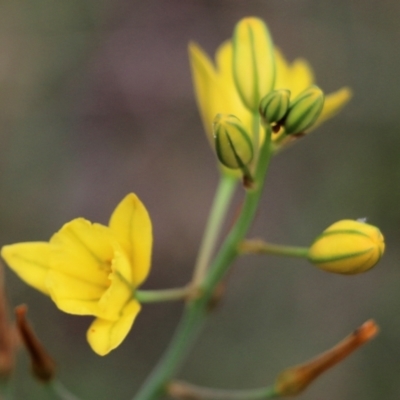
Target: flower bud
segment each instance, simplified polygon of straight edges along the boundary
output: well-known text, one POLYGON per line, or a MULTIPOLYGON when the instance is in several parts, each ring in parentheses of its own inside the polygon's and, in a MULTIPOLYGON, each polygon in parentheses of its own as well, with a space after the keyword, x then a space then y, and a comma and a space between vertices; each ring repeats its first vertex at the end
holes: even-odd
POLYGON ((284 124, 285 130, 287 134, 295 134, 303 132, 310 127, 316 122, 322 111, 324 103, 324 95, 321 89, 314 85, 299 94, 290 105, 289 110, 286 116, 284 124))
POLYGON ((289 107, 290 99, 290 90, 281 89, 272 91, 263 98, 260 103, 259 108, 259 112, 263 119, 267 123, 272 123, 280 121, 285 115, 289 107))
POLYGON ((343 220, 333 224, 324 231, 314 242, 309 249, 308 256, 309 261, 319 268, 327 271, 342 274, 355 274, 367 271, 373 267, 379 260, 383 254, 385 246, 383 236, 379 229, 363 222, 352 220, 343 220))
POLYGON ((376 336, 380 329, 373 320, 369 320, 340 342, 334 347, 303 364, 291 367, 280 373, 274 385, 275 392, 279 397, 288 396, 296 396, 306 389, 311 383, 323 373, 333 367, 351 354, 361 346, 367 343, 376 336))
POLYGON ((253 157, 253 146, 250 138, 246 130, 240 120, 233 115, 227 114, 219 114, 215 117, 213 125, 216 151, 219 161, 227 167, 233 169, 239 169, 244 167, 250 163, 253 157))
POLYGON ((236 26, 233 35, 233 74, 236 87, 243 103, 247 108, 253 112, 257 112, 261 98, 273 89, 275 81, 275 65, 274 50, 271 37, 266 24, 260 19, 252 17, 242 19, 236 26))

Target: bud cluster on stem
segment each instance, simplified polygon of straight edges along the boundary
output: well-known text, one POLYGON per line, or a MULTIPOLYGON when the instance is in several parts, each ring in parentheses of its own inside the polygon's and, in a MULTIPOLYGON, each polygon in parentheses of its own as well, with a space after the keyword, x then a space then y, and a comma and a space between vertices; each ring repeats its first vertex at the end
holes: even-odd
MULTIPOLYGON (((146 303, 181 300, 186 303, 181 320, 165 353, 134 399, 139 400, 156 400, 165 394, 180 400, 262 400, 299 394, 322 373, 335 365, 376 335, 378 327, 371 319, 336 346, 312 360, 283 371, 272 385, 260 389, 232 391, 206 388, 173 380, 177 369, 182 362, 208 314, 214 310, 225 293, 225 287, 233 262, 241 255, 253 253, 303 258, 321 270, 341 274, 356 274, 370 270, 382 257, 385 247, 384 238, 379 229, 362 221, 341 220, 328 227, 307 247, 276 245, 260 239, 245 239, 258 210, 271 158, 285 145, 298 139, 338 111, 350 97, 350 91, 346 88, 327 96, 313 81, 311 69, 303 59, 289 64, 274 46, 267 25, 259 18, 249 17, 241 20, 235 27, 232 38, 219 48, 215 66, 199 46, 192 43, 189 48, 195 90, 206 133, 219 162, 221 177, 194 268, 192 279, 183 287, 153 290, 140 289, 150 273, 153 245, 152 222, 145 206, 134 193, 127 194, 112 213, 108 225, 93 223, 83 218, 76 218, 65 224, 47 241, 17 243, 3 246, 0 253, 14 272, 28 284, 49 297, 60 310, 71 314, 94 316, 87 333, 87 341, 97 354, 103 356, 118 347, 127 336, 138 314, 146 303), (224 237, 220 237, 240 175, 244 184, 243 204, 224 237)), ((26 317, 27 307, 23 305, 15 309, 17 332, 30 357, 33 375, 62 399, 77 400, 55 378, 55 362, 38 339, 26 317)), ((0 274, 0 377, 8 379, 14 366, 15 346, 7 314, 5 297, 0 274)))

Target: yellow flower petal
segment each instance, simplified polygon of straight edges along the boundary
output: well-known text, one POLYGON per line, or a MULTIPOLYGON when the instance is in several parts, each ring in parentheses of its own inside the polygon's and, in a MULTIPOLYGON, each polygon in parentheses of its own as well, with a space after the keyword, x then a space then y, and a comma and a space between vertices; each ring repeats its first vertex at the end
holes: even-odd
POLYGON ((50 295, 46 283, 46 277, 49 269, 50 251, 50 245, 46 242, 28 242, 26 243, 21 243, 5 246, 1 249, 1 254, 11 269, 24 281, 31 286, 47 295, 50 295))
POLYGON ((71 314, 80 315, 91 315, 100 316, 101 314, 98 303, 105 290, 103 285, 98 285, 88 284, 88 282, 58 271, 49 271, 47 283, 52 299, 60 310, 71 314))
POLYGON ((215 108, 213 118, 219 113, 226 114, 232 114, 239 118, 249 133, 252 131, 252 121, 253 117, 250 111, 245 107, 235 86, 234 81, 232 67, 233 49, 231 41, 225 41, 217 50, 216 55, 217 77, 220 87, 220 92, 216 97, 213 107, 215 108))
POLYGON ((109 276, 110 286, 103 294, 100 299, 98 304, 101 314, 97 315, 102 318, 110 320, 115 320, 121 317, 121 311, 134 296, 134 292, 136 287, 131 284, 132 278, 132 269, 125 252, 121 251, 116 251, 112 262, 112 272, 109 276))
POLYGON ((56 271, 61 272, 69 276, 80 280, 88 285, 88 291, 91 286, 96 288, 101 287, 105 288, 109 286, 108 276, 111 271, 111 263, 114 253, 114 249, 112 245, 112 233, 107 227, 97 224, 92 224, 88 221, 82 218, 78 218, 64 225, 59 232, 53 235, 50 241, 52 247, 51 268, 56 271))
POLYGON ((136 317, 140 310, 140 305, 137 301, 133 300, 124 308, 121 316, 122 317, 115 321, 111 321, 98 318, 94 320, 87 332, 87 339, 90 345, 95 352, 100 355, 103 356, 107 354, 121 344, 129 332, 136 317))
MULTIPOLYGON (((216 66, 216 72, 218 79, 226 84, 226 87, 228 87, 234 92, 236 92, 236 88, 231 86, 234 85, 234 80, 232 67, 233 49, 231 39, 224 42, 217 48, 215 56, 216 66)), ((236 94, 238 100, 241 104, 240 96, 236 94)))
POLYGON ((215 68, 207 55, 196 43, 189 43, 189 57, 197 103, 206 133, 211 144, 213 144, 212 122, 216 114, 214 103, 215 101, 215 93, 218 97, 218 83, 215 68))
POLYGON ((232 41, 233 45, 233 72, 235 84, 241 98, 246 107, 253 112, 257 112, 260 100, 274 88, 275 76, 275 65, 273 45, 267 26, 261 19, 250 17, 239 21, 235 28, 232 41))
POLYGON ((119 318, 121 310, 133 295, 134 290, 131 266, 126 254, 110 228, 97 224, 92 224, 83 219, 76 219, 63 227, 51 240, 53 248, 51 259, 51 265, 52 269, 49 273, 48 282, 50 292, 53 300, 61 310, 69 313, 83 315, 94 315, 101 318, 112 320, 119 318))
POLYGON ((304 90, 313 84, 314 80, 314 75, 311 67, 307 61, 303 59, 299 58, 294 61, 291 66, 289 72, 290 76, 289 89, 291 92, 293 99, 304 90))
MULTIPOLYGON (((189 56, 196 98, 205 131, 211 147, 215 150, 215 145, 213 131, 213 121, 216 115, 220 113, 233 114, 238 117, 249 132, 252 132, 252 116, 250 112, 244 105, 236 89, 233 78, 232 67, 232 41, 226 41, 220 45, 216 52, 216 67, 212 62, 208 56, 196 43, 189 43, 189 56)), ((239 178, 242 175, 221 165, 220 166, 224 174, 234 175, 239 178)))
POLYGON ((116 240, 109 228, 98 224, 93 224, 82 218, 78 218, 64 225, 50 240, 51 252, 51 269, 48 275, 48 286, 52 299, 61 310, 73 314, 102 316, 98 305, 98 301, 110 284, 108 277, 111 272, 111 265, 114 255, 114 248, 113 244, 116 240))
POLYGON ((151 259, 152 237, 152 226, 150 218, 146 209, 136 195, 131 193, 126 196, 119 204, 114 211, 111 217, 109 224, 110 228, 115 235, 119 243, 126 253, 132 267, 132 280, 129 282, 135 287, 139 286, 146 278, 149 272, 151 259))
POLYGON ((292 99, 296 97, 301 92, 314 83, 314 75, 311 67, 306 60, 299 58, 295 60, 292 64, 289 64, 279 49, 275 47, 276 72, 275 89, 286 89, 290 90, 292 99))
POLYGON ((274 89, 278 90, 281 89, 289 89, 290 80, 289 75, 289 66, 287 61, 280 50, 276 46, 274 49, 274 54, 276 66, 276 72, 274 89))
POLYGON ((341 110, 350 100, 352 96, 352 92, 350 88, 344 87, 337 91, 326 96, 325 99, 324 107, 319 118, 313 128, 314 129, 325 121, 331 118, 341 111, 341 110))
POLYGON ((115 251, 111 265, 111 272, 108 277, 109 288, 105 289, 103 285, 88 285, 86 281, 81 280, 59 271, 49 271, 48 284, 52 298, 58 308, 67 313, 78 315, 92 315, 109 320, 117 320, 121 316, 121 311, 133 296, 134 292, 134 287, 130 285, 131 275, 131 267, 125 253, 120 247, 115 251))
MULTIPOLYGON (((311 85, 316 81, 311 67, 306 60, 299 58, 295 60, 292 64, 289 64, 279 49, 275 48, 276 72, 276 76, 275 89, 289 89, 291 92, 291 99, 295 98, 299 93, 311 85)), ((308 131, 309 132, 313 130, 327 120, 339 113, 352 97, 352 93, 351 89, 347 87, 343 87, 337 91, 327 95, 325 95, 324 107, 319 117, 316 122, 308 131)))

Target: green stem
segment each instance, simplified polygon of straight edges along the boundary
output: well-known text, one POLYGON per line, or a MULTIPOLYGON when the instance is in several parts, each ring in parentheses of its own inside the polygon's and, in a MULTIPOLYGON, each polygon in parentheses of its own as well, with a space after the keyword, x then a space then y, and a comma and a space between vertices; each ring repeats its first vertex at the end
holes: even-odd
POLYGON ((12 382, 13 381, 9 379, 5 380, 0 379, 0 399, 3 400, 11 400, 14 396, 14 388, 12 382))
POLYGON ((215 389, 198 386, 179 381, 174 381, 169 387, 168 391, 171 396, 177 399, 183 399, 190 398, 202 400, 264 400, 279 397, 273 386, 255 389, 245 390, 229 390, 215 389))
POLYGON ((255 186, 253 190, 247 191, 245 199, 241 213, 236 223, 229 234, 226 238, 214 261, 211 269, 204 282, 204 292, 210 291, 211 295, 214 288, 222 278, 238 254, 238 245, 244 238, 254 218, 264 185, 265 177, 271 157, 270 146, 271 131, 267 128, 265 141, 261 149, 259 161, 255 175, 255 186))
POLYGON ((265 254, 285 256, 290 257, 307 258, 309 250, 307 247, 300 247, 281 245, 274 244, 262 241, 264 240, 252 239, 254 240, 244 240, 239 246, 239 252, 242 254, 265 254))
POLYGON ((237 182, 237 178, 228 174, 223 172, 220 179, 219 185, 216 192, 202 241, 195 266, 192 283, 194 287, 198 287, 201 283, 207 271, 212 254, 225 217, 228 210, 228 206, 232 198, 237 182))
POLYGON ((176 288, 159 290, 137 290, 135 293, 135 298, 141 303, 145 303, 160 302, 181 300, 186 298, 190 295, 192 291, 191 287, 184 287, 180 288, 176 288))
POLYGON ((164 393, 166 385, 173 375, 175 371, 179 366, 189 349, 191 344, 195 337, 203 322, 205 314, 205 303, 204 297, 187 305, 182 318, 166 351, 156 367, 147 379, 141 389, 134 398, 134 400, 151 400, 156 399, 164 393))
POLYGON ((265 177, 271 156, 270 147, 271 132, 268 128, 264 143, 261 149, 259 160, 255 176, 255 186, 253 190, 247 191, 241 213, 234 226, 225 240, 201 286, 202 295, 188 303, 181 320, 167 350, 152 373, 134 398, 136 400, 155 400, 165 391, 168 381, 170 381, 189 349, 191 344, 205 319, 208 302, 215 288, 231 265, 237 254, 238 244, 242 241, 254 218, 263 189, 265 177))
POLYGON ((258 155, 258 150, 260 147, 260 142, 259 144, 260 138, 260 117, 258 112, 257 112, 253 114, 252 121, 253 142, 253 146, 255 151, 255 165, 257 165, 259 154, 258 155))
POLYGON ((59 399, 64 400, 79 400, 79 398, 77 397, 68 390, 59 380, 55 379, 53 380, 47 384, 48 389, 56 395, 59 399))

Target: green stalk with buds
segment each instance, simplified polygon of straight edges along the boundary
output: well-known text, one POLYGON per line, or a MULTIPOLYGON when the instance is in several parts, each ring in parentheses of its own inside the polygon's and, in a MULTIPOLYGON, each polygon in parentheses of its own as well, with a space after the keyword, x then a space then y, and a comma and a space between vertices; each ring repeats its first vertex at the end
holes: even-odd
MULTIPOLYGON (((25 282, 49 298, 61 310, 70 314, 92 316, 86 335, 89 346, 98 356, 105 356, 123 343, 140 313, 145 312, 147 303, 182 301, 185 305, 181 320, 171 341, 157 365, 132 400, 156 400, 167 396, 179 400, 262 400, 297 395, 305 390, 319 375, 333 367, 377 334, 379 328, 371 319, 329 350, 306 362, 286 369, 274 377, 269 377, 263 386, 251 389, 208 388, 175 379, 192 345, 217 303, 224 294, 222 288, 235 260, 248 255, 292 257, 306 260, 321 271, 345 275, 364 273, 374 267, 382 256, 385 248, 383 235, 378 228, 359 220, 341 220, 328 227, 306 247, 270 243, 262 238, 252 239, 247 236, 259 209, 270 164, 275 156, 288 145, 305 136, 327 116, 337 113, 352 94, 346 87, 339 91, 342 101, 338 101, 338 93, 327 95, 316 85, 301 81, 301 76, 283 62, 287 82, 276 61, 277 52, 266 24, 258 18, 248 16, 237 23, 231 40, 221 46, 216 67, 199 46, 192 43, 189 48, 195 91, 204 126, 221 176, 191 280, 181 287, 147 290, 142 288, 151 268, 153 237, 153 222, 145 206, 136 194, 129 193, 115 206, 107 224, 93 223, 83 218, 76 218, 64 225, 46 241, 33 241, 4 245, 0 253, 8 266, 25 282), (229 213, 232 198, 241 182, 242 207, 235 217, 229 213), (227 218, 230 223, 230 230, 222 236, 222 227, 227 218)), ((32 362, 33 375, 53 394, 64 400, 79 400, 58 381, 54 361, 37 337, 26 318, 26 306, 17 308, 17 325, 19 334, 32 362)), ((16 347, 11 337, 13 332, 5 313, 5 295, 0 295, 0 330, 3 346, 0 351, 7 363, 0 364, 0 373, 4 378, 3 396, 9 392, 16 347)))

